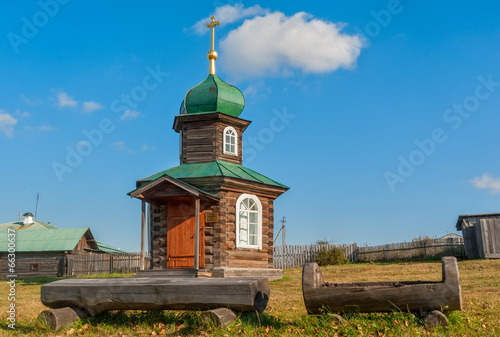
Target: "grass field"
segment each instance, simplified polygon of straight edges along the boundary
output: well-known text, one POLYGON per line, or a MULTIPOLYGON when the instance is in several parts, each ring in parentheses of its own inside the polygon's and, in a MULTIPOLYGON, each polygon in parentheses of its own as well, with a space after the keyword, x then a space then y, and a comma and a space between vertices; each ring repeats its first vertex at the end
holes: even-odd
MULTIPOLYGON (((36 279, 18 280, 16 291, 17 322, 15 332, 7 327, 8 289, 6 281, 0 281, 1 335, 40 336, 153 336, 157 335, 180 336, 229 336, 252 335, 287 336, 445 336, 500 336, 500 260, 459 261, 463 302, 463 311, 448 313, 449 324, 448 328, 425 329, 420 318, 410 313, 399 312, 368 314, 353 314, 345 316, 346 323, 342 325, 334 322, 327 314, 318 316, 307 316, 302 298, 301 287, 301 269, 285 270, 283 280, 271 282, 271 297, 266 311, 259 316, 253 313, 239 315, 237 320, 224 329, 218 329, 212 324, 203 321, 199 313, 193 312, 156 311, 152 312, 132 311, 107 313, 94 318, 78 322, 57 332, 48 331, 37 319, 38 314, 46 308, 40 303, 40 285, 55 279, 36 279)), ((432 262, 355 264, 322 268, 325 281, 338 282, 380 280, 441 280, 441 262, 432 262)))

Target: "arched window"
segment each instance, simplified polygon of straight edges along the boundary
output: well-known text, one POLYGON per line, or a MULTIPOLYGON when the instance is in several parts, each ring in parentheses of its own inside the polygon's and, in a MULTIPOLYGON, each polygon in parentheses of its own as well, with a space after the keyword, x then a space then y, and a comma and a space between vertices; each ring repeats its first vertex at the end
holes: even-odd
POLYGON ((224 129, 223 136, 223 153, 237 156, 238 154, 238 148, 237 139, 238 139, 236 130, 232 127, 229 126, 224 129))
POLYGON ((243 194, 237 199, 236 208, 236 248, 249 248, 262 249, 262 205, 257 196, 248 194, 243 194))

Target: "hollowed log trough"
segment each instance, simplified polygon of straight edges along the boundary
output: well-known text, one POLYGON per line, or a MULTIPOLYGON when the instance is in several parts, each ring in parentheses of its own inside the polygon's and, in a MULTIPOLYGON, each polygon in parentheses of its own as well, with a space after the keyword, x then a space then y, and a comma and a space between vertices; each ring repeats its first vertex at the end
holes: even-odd
MULTIPOLYGON (((67 308, 63 310, 50 310, 41 314, 54 330, 83 316, 72 313, 83 311, 84 315, 94 316, 110 310, 186 310, 205 311, 220 308, 228 308, 235 311, 264 311, 267 305, 270 294, 269 280, 266 278, 124 278, 115 278, 111 279, 68 279, 52 282, 41 286, 41 300, 44 305, 52 309, 67 308), (67 320, 66 315, 72 319, 67 320)), ((222 313, 228 317, 229 309, 216 311, 212 310, 212 315, 222 313)), ((225 324, 226 318, 221 320, 221 324, 225 324)))
POLYGON ((318 314, 325 311, 345 313, 352 312, 359 312, 363 313, 372 312, 402 311, 409 312, 430 312, 434 310, 445 311, 462 310, 461 290, 459 282, 459 274, 457 260, 453 257, 443 257, 442 262, 442 282, 424 281, 390 281, 370 282, 324 283, 320 267, 315 263, 308 263, 304 265, 302 279, 303 296, 308 314, 318 314))

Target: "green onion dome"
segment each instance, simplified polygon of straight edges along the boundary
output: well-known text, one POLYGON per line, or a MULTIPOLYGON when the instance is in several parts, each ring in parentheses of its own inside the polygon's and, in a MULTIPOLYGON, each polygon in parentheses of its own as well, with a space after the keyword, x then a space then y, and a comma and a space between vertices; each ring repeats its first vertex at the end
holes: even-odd
POLYGON ((239 89, 226 83, 214 74, 208 76, 204 81, 189 90, 185 97, 184 103, 181 107, 181 113, 194 114, 200 113, 219 112, 235 117, 239 116, 244 108, 245 102, 244 96, 239 89))

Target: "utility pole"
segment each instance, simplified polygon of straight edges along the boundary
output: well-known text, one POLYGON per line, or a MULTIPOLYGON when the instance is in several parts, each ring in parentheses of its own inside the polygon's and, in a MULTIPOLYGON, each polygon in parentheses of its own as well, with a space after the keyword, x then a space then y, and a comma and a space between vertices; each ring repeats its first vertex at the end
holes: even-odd
POLYGON ((37 216, 37 212, 39 197, 39 193, 37 193, 36 206, 35 212, 35 216, 34 218, 36 221, 37 216))
POLYGON ((286 244, 285 237, 286 232, 285 225, 286 221, 287 222, 285 217, 283 216, 282 220, 279 221, 282 223, 282 226, 279 231, 273 243, 274 246, 274 244, 278 238, 281 232, 283 232, 282 235, 283 248, 286 244))

